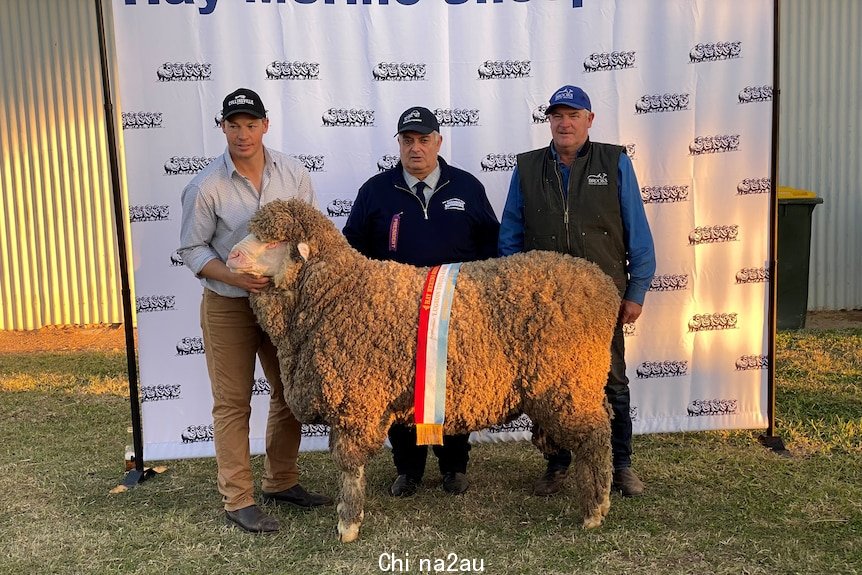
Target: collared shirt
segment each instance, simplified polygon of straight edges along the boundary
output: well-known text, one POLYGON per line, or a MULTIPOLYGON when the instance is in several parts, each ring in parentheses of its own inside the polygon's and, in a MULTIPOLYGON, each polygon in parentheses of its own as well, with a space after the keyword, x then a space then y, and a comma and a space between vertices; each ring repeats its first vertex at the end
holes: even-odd
MULTIPOLYGON (((628 283, 623 298, 642 305, 656 269, 656 262, 652 236, 646 216, 635 172, 630 158, 625 154, 621 154, 618 165, 619 196, 626 247, 628 283)), ((499 255, 504 256, 523 251, 524 247, 524 205, 519 172, 516 166, 511 177, 509 190, 502 217, 498 246, 499 255)), ((569 167, 559 161, 559 156, 551 143, 551 151, 559 167, 563 180, 563 189, 568 190, 569 167)))
MULTIPOLYGON (((423 191, 424 193, 424 202, 427 204, 435 190, 441 174, 440 163, 438 162, 434 169, 423 180, 427 186, 423 191)), ((402 170, 405 181, 411 190, 415 190, 415 186, 421 180, 404 170, 402 170)))
POLYGON ((248 234, 248 222, 257 210, 266 203, 276 199, 299 198, 315 206, 315 196, 309 174, 300 162, 280 152, 264 148, 265 161, 260 194, 248 179, 238 173, 228 151, 214 160, 191 181, 182 192, 182 203, 183 209, 179 253, 185 264, 200 278, 202 285, 225 297, 246 297, 249 293, 240 288, 215 280, 199 276, 200 271, 211 260, 218 259, 225 263, 231 248, 248 234))

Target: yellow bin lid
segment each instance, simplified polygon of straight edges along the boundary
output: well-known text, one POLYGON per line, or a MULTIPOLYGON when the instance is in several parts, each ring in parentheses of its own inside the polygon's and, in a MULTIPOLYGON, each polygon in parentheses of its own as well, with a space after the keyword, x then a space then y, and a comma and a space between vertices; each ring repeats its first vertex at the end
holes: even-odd
POLYGON ((816 194, 812 191, 793 188, 785 186, 779 186, 777 192, 777 197, 780 199, 792 199, 815 198, 816 194))

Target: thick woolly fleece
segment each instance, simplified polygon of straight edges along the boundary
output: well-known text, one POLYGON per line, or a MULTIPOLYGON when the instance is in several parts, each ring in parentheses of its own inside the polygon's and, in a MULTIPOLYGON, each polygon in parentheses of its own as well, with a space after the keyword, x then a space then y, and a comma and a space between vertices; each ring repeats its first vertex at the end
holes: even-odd
MULTIPOLYGON (((613 281, 591 262, 559 253, 535 251, 462 264, 451 309, 447 382, 445 434, 463 433, 504 423, 525 412, 552 440, 543 450, 561 446, 572 450, 586 526, 599 525, 608 509, 611 470, 609 417, 604 389, 610 362, 610 345, 620 303, 613 281)), ((416 343, 420 294, 428 268, 367 259, 351 247, 327 217, 304 202, 291 200, 268 203, 251 221, 248 228, 261 242, 287 241, 287 255, 278 268, 269 270, 274 286, 250 298, 260 323, 278 348, 287 402, 300 421, 330 424, 332 457, 346 474, 342 497, 339 528, 343 541, 358 535, 362 502, 344 500, 365 485, 361 467, 382 445, 392 422, 412 423, 416 343)))

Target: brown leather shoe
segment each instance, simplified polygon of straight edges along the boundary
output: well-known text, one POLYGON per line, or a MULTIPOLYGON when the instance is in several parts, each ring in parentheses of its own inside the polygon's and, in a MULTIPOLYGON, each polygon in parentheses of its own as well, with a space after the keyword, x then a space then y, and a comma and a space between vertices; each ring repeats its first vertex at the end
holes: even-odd
POLYGON ((268 493, 263 491, 262 496, 263 501, 267 503, 285 503, 304 508, 311 508, 321 506, 330 505, 334 502, 329 496, 306 491, 300 484, 296 485, 284 491, 268 493))
POLYGON ((443 475, 442 484, 443 490, 453 495, 458 495, 464 493, 469 487, 469 481, 467 477, 464 473, 456 472, 448 472, 443 475))
POLYGON ((247 532, 258 534, 263 533, 270 533, 277 532, 280 528, 280 524, 277 519, 268 515, 259 509, 256 504, 233 511, 226 511, 226 520, 228 524, 233 525, 247 532))
POLYGON ((612 489, 619 492, 625 497, 633 497, 642 495, 645 488, 644 484, 630 467, 626 467, 618 470, 614 470, 613 477, 612 489))
POLYGON ((540 496, 548 496, 558 493, 561 489, 567 475, 567 469, 549 469, 534 483, 533 490, 533 494, 540 496))
POLYGON ((419 486, 419 482, 405 474, 399 474, 389 488, 389 494, 396 497, 408 497, 416 494, 419 486))

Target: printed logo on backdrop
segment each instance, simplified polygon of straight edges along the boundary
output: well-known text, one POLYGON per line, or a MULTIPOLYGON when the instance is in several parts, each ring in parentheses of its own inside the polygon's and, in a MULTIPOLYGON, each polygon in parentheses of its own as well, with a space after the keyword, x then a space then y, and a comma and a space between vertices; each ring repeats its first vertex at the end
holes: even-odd
POLYGON ((383 155, 377 162, 378 172, 382 172, 393 168, 397 165, 401 158, 397 155, 383 155))
POLYGON ((670 203, 687 201, 689 198, 690 185, 659 185, 657 186, 645 186, 641 188, 641 196, 644 204, 657 203, 670 203))
POLYGON ((689 149, 690 155, 699 155, 737 151, 740 141, 740 136, 736 134, 733 135, 697 136, 689 145, 689 149))
POLYGON ((522 414, 517 418, 504 424, 492 426, 486 429, 490 433, 500 433, 523 432, 530 432, 533 426, 532 422, 527 415, 522 414))
POLYGON ((136 111, 132 112, 126 112, 122 113, 122 129, 150 129, 162 127, 162 112, 155 112, 136 111))
POLYGON ((664 274, 662 275, 655 275, 651 281, 649 288, 649 291, 679 291, 688 289, 689 278, 688 274, 664 274))
POLYGON ((212 442, 214 439, 213 427, 212 423, 207 425, 190 425, 181 434, 182 443, 212 442))
POLYGON ((169 220, 170 214, 170 209, 168 205, 157 205, 148 204, 144 205, 133 205, 129 207, 129 214, 130 222, 143 222, 162 221, 169 220))
POLYGON ((370 110, 353 108, 348 109, 344 108, 329 108, 322 116, 323 125, 327 127, 358 127, 373 126, 375 113, 374 110, 370 110))
POLYGON ((334 199, 327 205, 326 209, 328 217, 337 217, 348 216, 352 210, 353 200, 345 199, 334 199))
POLYGON ((738 313, 705 313, 703 314, 696 314, 688 321, 688 327, 690 332, 710 331, 717 330, 736 329, 738 313))
POLYGON ((459 127, 466 126, 477 126, 479 119, 479 109, 463 109, 459 108, 453 109, 436 108, 434 113, 438 121, 441 126, 459 127))
POLYGON ((761 86, 746 86, 738 93, 738 103, 742 104, 760 102, 771 101, 773 98, 773 87, 769 85, 765 85, 761 86))
POLYGON ((516 164, 516 154, 494 153, 489 153, 479 162, 483 171, 509 171, 513 170, 516 164))
POLYGON ((623 337, 632 337, 638 335, 636 325, 635 323, 627 323, 622 325, 623 337))
POLYGON ((688 375, 688 361, 680 360, 674 361, 646 361, 640 364, 636 369, 636 375, 638 379, 677 377, 688 375))
POLYGON ((253 383, 252 390, 252 396, 267 395, 271 395, 271 387, 268 381, 265 377, 261 377, 255 379, 253 383))
POLYGON ((173 156, 164 163, 165 174, 170 176, 177 175, 197 174, 199 172, 215 159, 214 157, 207 157, 195 156, 189 157, 173 156))
POLYGON ((545 112, 549 106, 546 104, 541 104, 531 112, 531 116, 533 124, 544 123, 549 122, 549 119, 545 112))
POLYGON ((373 79, 377 81, 417 81, 426 79, 426 63, 397 62, 380 62, 374 66, 371 72, 373 79))
POLYGON ((172 385, 141 386, 140 390, 141 394, 141 402, 163 401, 176 400, 181 398, 181 385, 177 384, 172 385))
POLYGON ((636 57, 636 51, 614 51, 609 53, 592 53, 585 59, 583 64, 585 73, 617 70, 635 67, 636 57))
POLYGON ((635 110, 637 114, 683 111, 689 109, 690 94, 686 93, 664 93, 666 94, 642 95, 635 105, 635 110))
POLYGON ((322 424, 301 424, 301 437, 327 437, 330 431, 329 426, 322 424))
POLYGON ((737 195, 759 194, 768 193, 771 188, 771 178, 767 177, 762 178, 747 178, 742 180, 737 186, 737 195))
POLYGON ((687 409, 689 417, 703 416, 724 415, 737 413, 737 399, 698 399, 690 402, 687 409))
POLYGON ((680 377, 684 375, 688 375, 688 361, 678 360, 676 361, 646 361, 640 364, 635 371, 637 375, 638 379, 649 379, 659 377, 680 377))
POLYGON ((636 159, 636 144, 632 143, 628 144, 623 144, 626 150, 626 154, 629 158, 633 160, 636 159))
POLYGON ((704 226, 698 227, 691 231, 688 237, 689 245, 694 245, 723 242, 738 241, 739 225, 714 225, 712 226, 704 226))
POLYGON ((691 49, 689 55, 690 59, 690 63, 698 63, 740 58, 741 56, 741 42, 737 41, 726 42, 722 41, 714 43, 698 43, 691 49))
POLYGON ((736 284, 758 283, 769 282, 769 270, 765 267, 761 267, 759 268, 741 268, 735 275, 736 284))
POLYGON ((307 171, 312 172, 320 172, 324 171, 325 159, 324 155, 312 155, 301 154, 297 155, 290 155, 303 164, 307 171))
POLYGON ((210 80, 212 69, 212 64, 208 63, 187 62, 183 63, 179 62, 165 62, 156 71, 157 80, 161 82, 176 81, 195 81, 210 80))
POLYGON ((204 354, 205 352, 203 340, 201 337, 184 337, 175 345, 176 351, 178 356, 199 355, 204 354))
POLYGON ((170 311, 175 309, 175 296, 171 295, 150 295, 148 296, 140 296, 136 297, 136 309, 137 313, 146 313, 153 312, 170 311))
POLYGON ((265 67, 266 80, 302 80, 319 79, 320 64, 315 62, 297 61, 279 61, 275 60, 265 67))
POLYGON ((184 267, 184 261, 182 257, 177 250, 171 253, 170 258, 170 265, 173 267, 184 267))
POLYGON ((752 370, 757 370, 768 369, 769 363, 769 359, 767 355, 744 355, 739 357, 735 362, 735 367, 737 371, 752 370))
POLYGON ((500 61, 487 60, 478 67, 477 71, 479 79, 504 79, 529 77, 531 72, 531 60, 512 60, 500 61))
POLYGON ((629 413, 630 411, 630 418, 633 423, 637 421, 639 417, 638 411, 638 407, 636 406, 630 406, 629 413))

